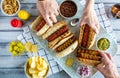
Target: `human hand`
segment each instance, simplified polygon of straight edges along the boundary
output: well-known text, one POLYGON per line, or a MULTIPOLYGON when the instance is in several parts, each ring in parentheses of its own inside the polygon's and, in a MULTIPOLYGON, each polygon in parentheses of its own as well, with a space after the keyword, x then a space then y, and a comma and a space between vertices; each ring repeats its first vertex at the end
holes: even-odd
POLYGON ((102 57, 102 62, 106 65, 103 67, 99 65, 98 64, 95 68, 101 72, 104 76, 106 78, 120 78, 119 74, 117 70, 117 68, 113 60, 113 59, 110 54, 101 52, 99 52, 102 57))
POLYGON ((49 26, 53 26, 53 23, 57 22, 56 16, 58 16, 59 15, 58 10, 59 6, 58 8, 58 4, 56 0, 45 0, 43 1, 37 1, 37 5, 36 5, 39 12, 43 17, 46 22, 49 26))
POLYGON ((83 13, 82 16, 80 24, 81 27, 83 24, 88 24, 97 34, 99 31, 100 26, 99 28, 99 22, 96 14, 93 8, 88 8, 90 9, 85 8, 83 13))

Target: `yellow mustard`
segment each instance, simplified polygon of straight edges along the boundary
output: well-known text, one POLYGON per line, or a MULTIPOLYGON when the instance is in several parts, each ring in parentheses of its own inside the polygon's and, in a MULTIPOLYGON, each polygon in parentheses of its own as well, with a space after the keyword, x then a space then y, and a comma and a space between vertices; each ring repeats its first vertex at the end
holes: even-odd
POLYGON ((28 12, 24 10, 20 10, 18 13, 18 17, 23 20, 28 20, 30 16, 30 12, 29 14, 28 12))
POLYGON ((71 67, 73 65, 74 61, 72 58, 67 58, 66 61, 66 66, 71 67))

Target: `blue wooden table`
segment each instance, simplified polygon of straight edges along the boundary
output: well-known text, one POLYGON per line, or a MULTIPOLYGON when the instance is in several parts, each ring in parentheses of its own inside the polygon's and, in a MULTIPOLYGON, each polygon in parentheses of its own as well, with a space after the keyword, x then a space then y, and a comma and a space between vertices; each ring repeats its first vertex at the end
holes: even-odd
MULTIPOLYGON (((23 30, 20 28, 16 29, 11 27, 10 24, 10 20, 14 18, 17 18, 17 16, 11 17, 4 16, 1 12, 0 10, 0 78, 26 78, 26 77, 24 73, 24 65, 27 59, 27 55, 25 54, 22 55, 18 57, 13 57, 8 51, 8 46, 9 42, 10 42, 17 39, 17 36, 21 34, 22 32, 23 34, 23 30)), ((114 31, 115 36, 117 40, 118 46, 119 49, 117 53, 114 57, 114 60, 116 64, 119 71, 120 73, 120 61, 119 63, 120 55, 120 19, 110 19, 112 27, 114 31)), ((29 21, 28 20, 26 24, 32 23, 30 22, 34 20, 33 19, 38 15, 38 13, 36 9, 36 0, 20 0, 21 2, 21 9, 25 9, 30 12, 32 16, 29 21)), ((96 0, 96 3, 98 3, 102 1, 105 5, 106 10, 112 5, 116 3, 120 3, 120 0, 96 0)), ((48 77, 49 78, 71 78, 63 71, 60 72, 48 77)))

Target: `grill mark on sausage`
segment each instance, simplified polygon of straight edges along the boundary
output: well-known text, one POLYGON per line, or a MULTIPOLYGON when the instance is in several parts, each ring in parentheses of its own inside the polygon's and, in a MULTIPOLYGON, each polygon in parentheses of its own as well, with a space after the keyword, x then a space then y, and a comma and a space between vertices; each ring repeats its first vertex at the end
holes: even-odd
POLYGON ((80 50, 80 48, 77 52, 77 57, 83 59, 81 58, 85 59, 94 60, 101 61, 101 55, 97 52, 99 51, 91 50, 80 50))
POLYGON ((89 34, 90 28, 86 23, 84 30, 82 41, 82 45, 81 43, 82 47, 86 48, 88 41, 89 34))
POLYGON ((68 27, 66 26, 64 26, 58 30, 51 35, 47 38, 48 42, 51 42, 52 41, 67 31, 68 31, 68 27))
POLYGON ((74 36, 69 39, 64 43, 58 47, 56 48, 56 52, 61 52, 62 51, 71 45, 76 39, 76 37, 74 36))
POLYGON ((46 22, 43 18, 40 23, 36 28, 36 31, 39 31, 46 23, 46 22))

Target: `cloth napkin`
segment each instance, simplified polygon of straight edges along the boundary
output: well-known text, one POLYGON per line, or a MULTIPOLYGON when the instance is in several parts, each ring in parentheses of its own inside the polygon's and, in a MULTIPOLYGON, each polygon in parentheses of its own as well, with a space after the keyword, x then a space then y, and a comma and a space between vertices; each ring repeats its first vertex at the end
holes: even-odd
MULTIPOLYGON (((39 49, 38 54, 39 55, 45 58, 47 58, 45 59, 49 62, 50 66, 50 70, 49 75, 62 71, 62 69, 54 60, 47 52, 41 45, 37 43, 37 42, 33 37, 30 31, 30 30, 29 26, 25 26, 24 28, 23 26, 24 33, 18 36, 17 39, 23 42, 23 43, 28 42, 29 42, 29 41, 34 43, 35 44, 39 45, 39 49)), ((110 35, 112 35, 113 38, 113 32, 112 34, 113 31, 108 18, 105 11, 103 3, 99 3, 101 4, 95 4, 95 10, 97 14, 100 24, 110 35)), ((92 77, 95 78, 102 78, 103 77, 101 73, 99 72, 98 72, 92 77)), ((29 57, 33 55, 29 53, 28 53, 27 54, 29 57)))
POLYGON ((33 37, 30 29, 29 26, 27 26, 23 27, 24 32, 23 33, 23 34, 20 35, 16 38, 19 40, 24 43, 29 42, 33 42, 31 43, 35 44, 39 46, 38 51, 38 53, 33 55, 32 53, 28 52, 25 53, 29 56, 27 57, 29 57, 38 55, 46 59, 48 62, 50 66, 50 70, 48 75, 50 75, 61 71, 62 69, 54 60, 52 57, 53 56, 50 56, 47 52, 41 45, 42 44, 38 44, 37 42, 33 37))

